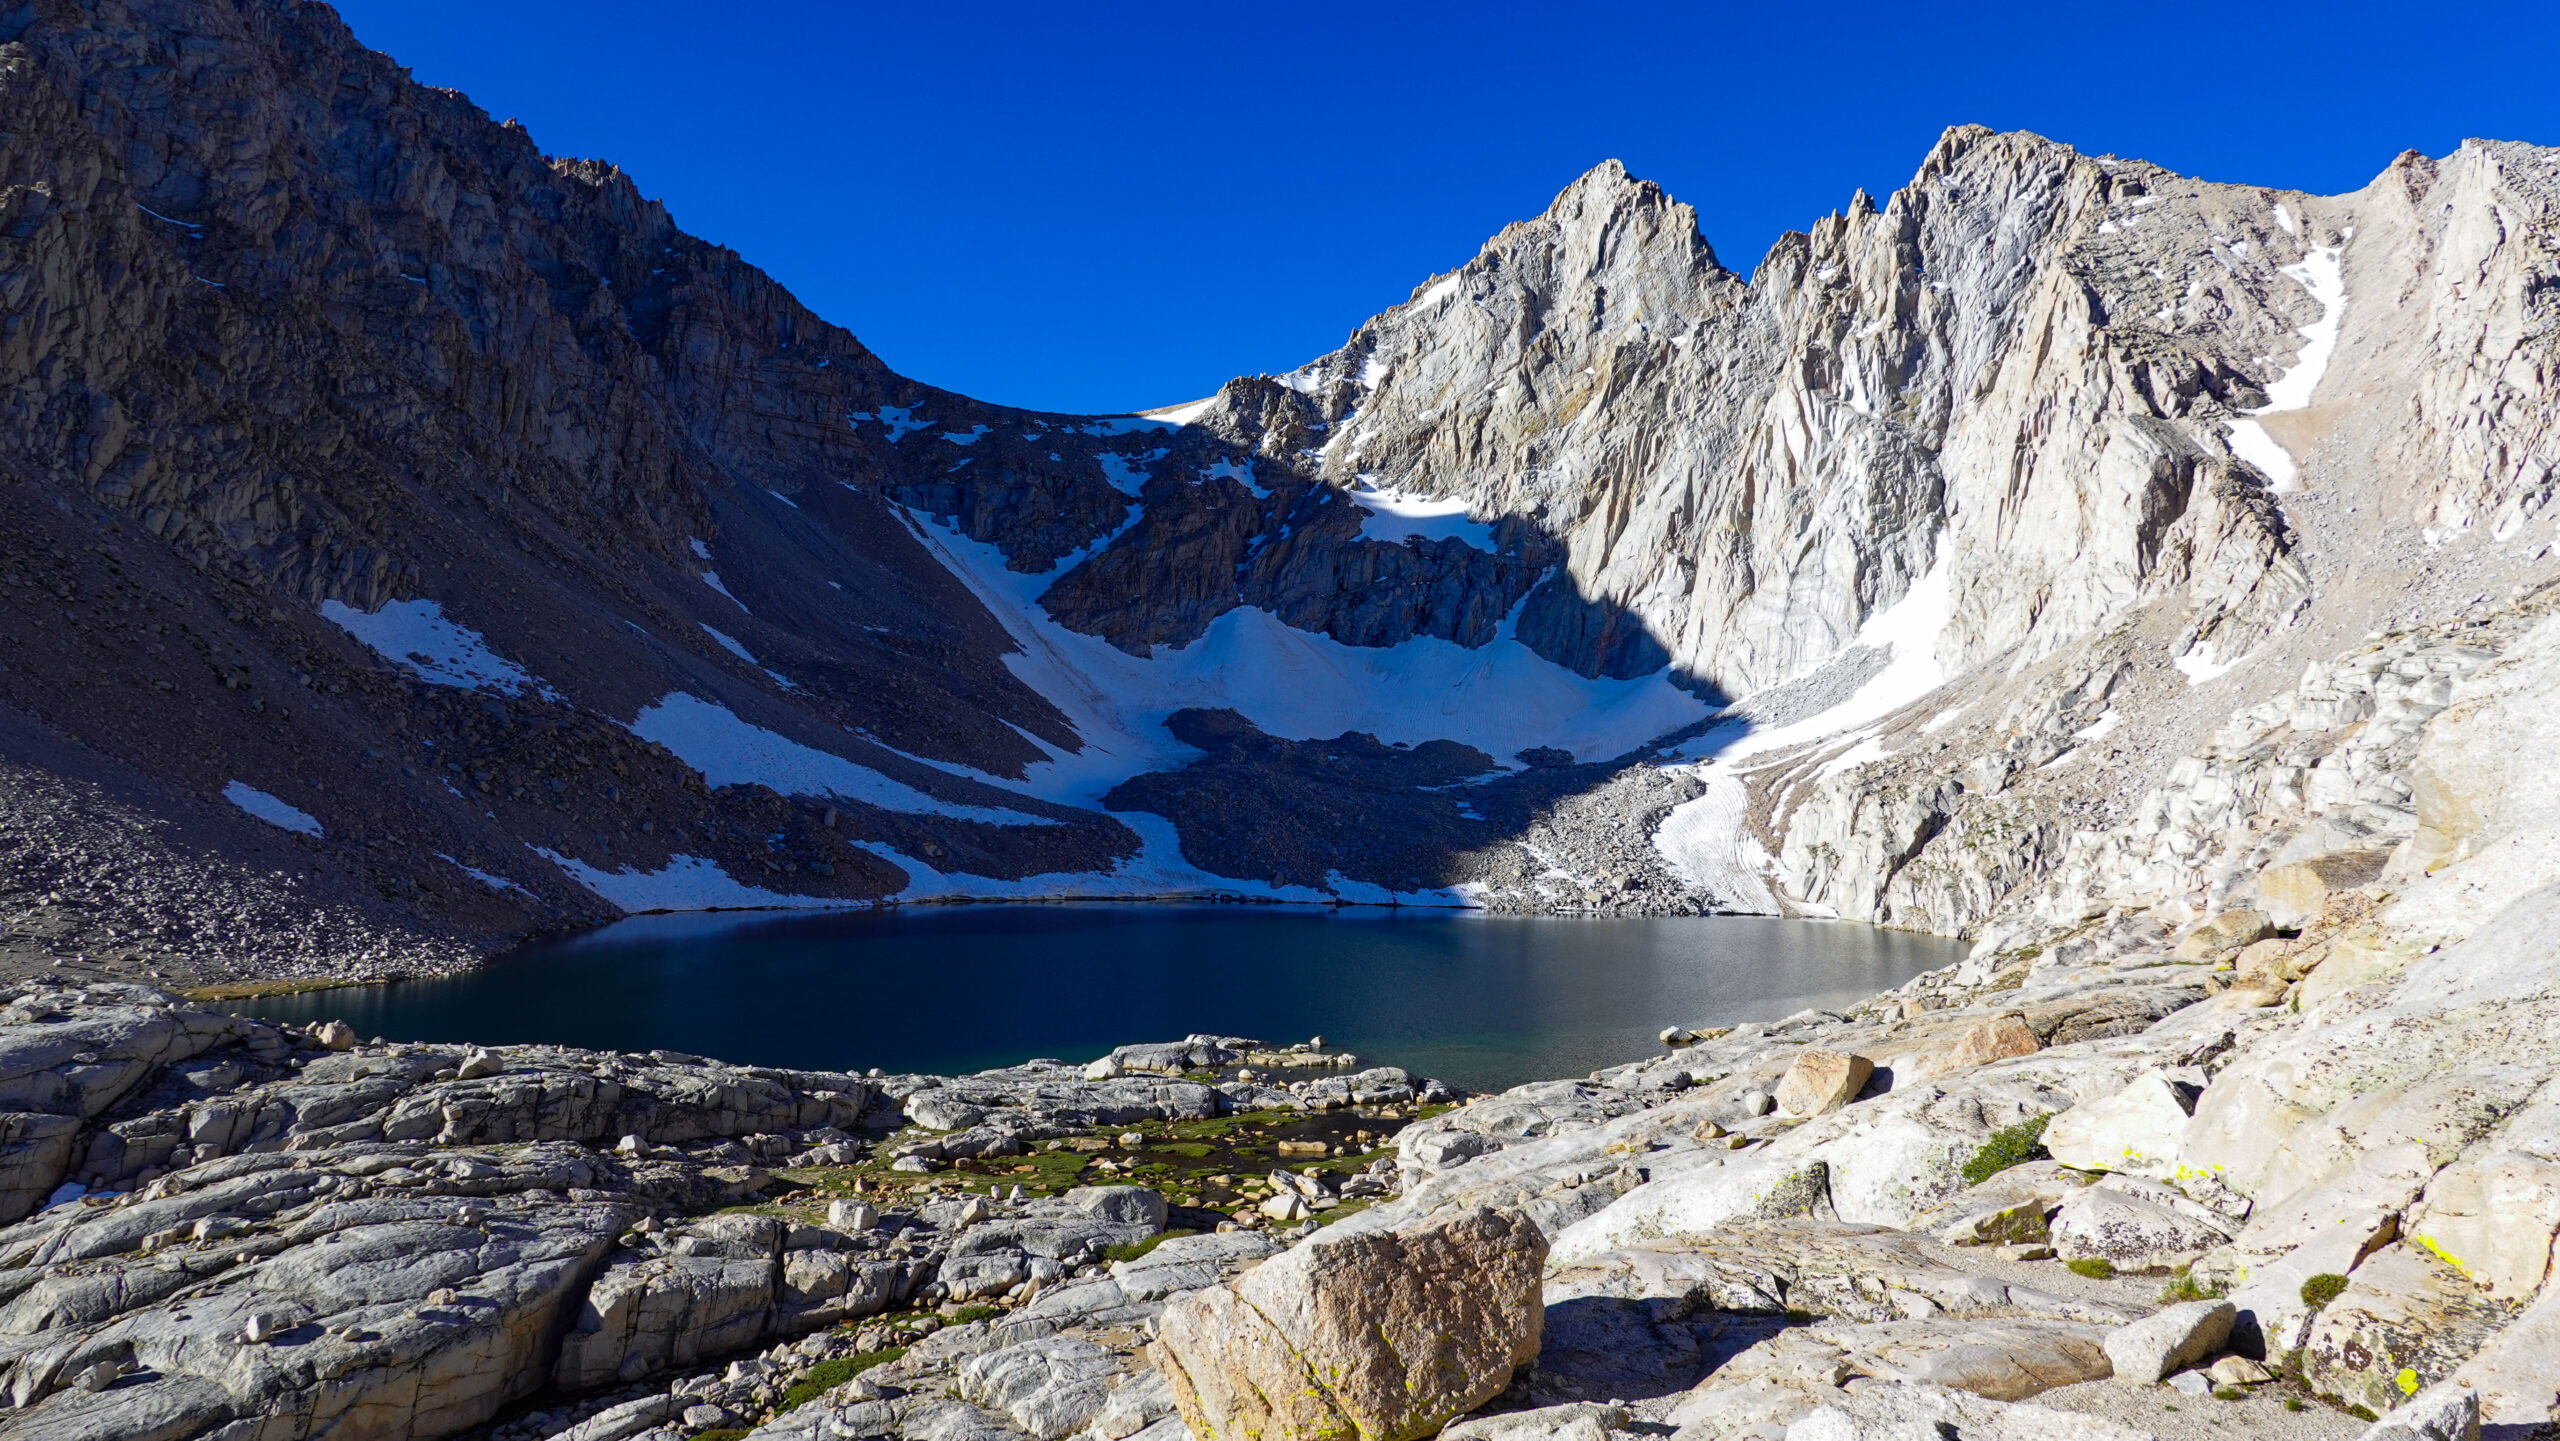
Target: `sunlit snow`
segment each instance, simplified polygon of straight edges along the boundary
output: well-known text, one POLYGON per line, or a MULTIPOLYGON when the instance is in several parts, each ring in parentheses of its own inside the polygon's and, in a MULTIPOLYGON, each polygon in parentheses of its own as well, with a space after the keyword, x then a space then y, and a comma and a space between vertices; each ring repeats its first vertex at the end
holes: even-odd
POLYGON ((1950 551, 1942 534, 1934 564, 1898 603, 1868 618, 1845 650, 1863 646, 1889 650, 1889 663, 1843 701, 1819 713, 1784 726, 1754 729, 1750 720, 1738 717, 1682 745, 1675 755, 1733 761, 1754 754, 1786 748, 1876 722, 1936 689, 1948 679, 1937 654, 1938 641, 1952 615, 1950 551))
POLYGON ((1769 858, 1747 827, 1748 787, 1739 774, 1728 768, 1706 767, 1695 773, 1707 788, 1701 796, 1671 808, 1653 835, 1653 845, 1670 869, 1690 885, 1706 891, 1724 905, 1759 914, 1778 914, 1780 908, 1765 879, 1769 858))
POLYGON ((2345 302, 2341 247, 2313 247, 2299 263, 2282 268, 2280 273, 2301 283, 2322 306, 2322 316, 2297 332, 2305 341, 2296 362, 2267 387, 2267 403, 2226 423, 2233 452, 2265 475, 2280 494, 2297 487, 2301 474, 2292 456, 2252 417, 2306 408, 2336 350, 2345 302))
POLYGON ((2245 656, 2226 661, 2216 661, 2213 648, 2209 643, 2200 643, 2173 661, 2174 666, 2186 677, 2190 686, 2203 684, 2219 677, 2234 668, 2245 656))
POLYGON ((1213 396, 1179 405, 1142 412, 1142 417, 1174 425, 1187 425, 1196 419, 1215 403, 1218 397, 1213 396))

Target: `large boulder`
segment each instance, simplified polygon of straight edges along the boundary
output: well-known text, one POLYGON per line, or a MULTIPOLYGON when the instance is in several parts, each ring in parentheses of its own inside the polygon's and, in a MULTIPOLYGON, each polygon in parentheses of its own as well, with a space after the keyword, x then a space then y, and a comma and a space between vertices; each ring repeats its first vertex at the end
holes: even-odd
POLYGON ((2073 1107, 2053 1117, 2041 1140, 2053 1159, 2075 1168, 2167 1177, 2176 1173, 2183 1133, 2191 1117, 2192 1093, 2155 1069, 2145 1073, 2115 1094, 2073 1107))
POLYGON ((2238 949, 2264 938, 2275 929, 2266 915, 2254 910, 2236 910, 2217 915, 2194 929, 2177 944, 2171 955, 2183 959, 2203 959, 2238 949))
POLYGON ((1874 1064, 1863 1056, 1817 1048, 1798 1053, 1779 1083, 1776 1093, 1777 1107, 1788 1116, 1811 1116, 1839 1109, 1855 1099, 1873 1074, 1874 1064))
POLYGON ((2378 878, 2392 853, 2387 849, 2364 849, 2333 852, 2266 868, 2256 884, 2259 907, 2275 930, 2297 930, 2322 916, 2333 895, 2365 886, 2378 878))
POLYGON ((2108 1333, 2103 1344, 2116 1378, 2141 1383, 2154 1383, 2218 1355, 2229 1339, 2236 1315, 2235 1305, 2223 1299, 2174 1304, 2148 1317, 2108 1333))
POLYGON ((2314 1318, 2301 1353, 2301 1373, 2314 1392, 2382 1412, 2399 1406, 2420 1388, 2447 1380, 2510 1319, 2508 1312, 2437 1257, 2402 1243, 2380 1249, 2349 1275, 2346 1289, 2314 1318))
POLYGON ((1476 1208, 1393 1229, 1363 1228, 1319 1235, 1226 1285, 1190 1293, 1166 1306, 1148 1356, 1171 1384, 1183 1418, 1199 1441, 1305 1441, 1356 1434, 1366 1441, 1404 1441, 1427 1435, 1497 1394, 1538 1353, 1543 1323, 1540 1282, 1548 1244, 1529 1216, 1515 1209, 1476 1208))
POLYGON ((2154 1272, 2173 1269, 2231 1241, 2237 1225, 2161 1185, 2136 1178, 2112 1176, 2065 1199, 2050 1224, 2050 1236, 2058 1254, 2067 1259, 2104 1259, 2122 1271, 2154 1272))
POLYGON ((1931 1074, 1950 1074, 1972 1069, 1996 1061, 2034 1054, 2044 1048, 2035 1031, 2019 1013, 2007 1013, 1968 1028, 1948 1051, 1926 1070, 1931 1074))

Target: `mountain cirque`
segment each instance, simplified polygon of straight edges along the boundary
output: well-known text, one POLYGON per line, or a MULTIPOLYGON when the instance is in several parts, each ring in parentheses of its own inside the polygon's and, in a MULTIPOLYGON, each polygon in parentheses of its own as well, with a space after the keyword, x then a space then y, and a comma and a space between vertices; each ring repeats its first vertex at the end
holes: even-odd
MULTIPOLYGON (((2362 192, 2330 198, 2200 182, 2026 136, 1951 129, 1903 190, 1784 238, 1748 280, 1722 266, 1683 207, 1609 163, 1308 366, 1151 418, 1035 415, 908 382, 733 254, 688 237, 609 164, 553 159, 455 94, 418 87, 317 5, 63 4, 0 15, 0 467, 10 653, 0 674, 1 876, 12 967, 192 984, 448 970, 526 933, 653 907, 1198 892, 1539 909, 1837 914, 1969 936, 2055 873, 2073 831, 2105 827, 2227 715, 2378 631, 2498 596, 2547 567, 2554 163, 2549 151, 2477 141, 2441 162, 2406 154, 2362 192)), ((2405 835, 2406 798, 2355 796, 2352 825, 2405 835)))
POLYGON ((1747 280, 1721 265, 1682 206, 1609 164, 1306 367, 1151 416, 1035 415, 908 382, 732 254, 688 237, 608 164, 563 159, 361 47, 322 5, 36 1, 0 9, 0 703, 0 956, 0 1429, 43 1438, 857 1439, 1234 1441, 1234 1434, 1484 1438, 2265 1435, 2538 1436, 2560 1421, 2560 977, 2553 971, 2560 584, 2551 555, 2560 152, 2479 141, 2333 198, 2199 182, 2028 136, 1949 130, 1904 189, 1785 237, 1747 280), (204 1010, 175 988, 461 968, 527 932, 659 907, 1198 892, 1533 909, 1836 915, 1974 938, 1969 960, 1853 1008, 1714 1030, 1597 1074, 1464 1099, 1392 1068, 1210 1035, 956 1078, 793 1072, 677 1055, 369 1043, 204 1010))

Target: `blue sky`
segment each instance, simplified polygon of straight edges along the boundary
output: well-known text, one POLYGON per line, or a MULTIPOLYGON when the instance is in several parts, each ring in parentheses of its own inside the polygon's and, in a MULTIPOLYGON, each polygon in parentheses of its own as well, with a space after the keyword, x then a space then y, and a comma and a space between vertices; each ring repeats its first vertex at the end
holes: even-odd
POLYGON ((519 117, 547 153, 612 158, 693 233, 735 247, 906 374, 991 400, 1060 410, 1117 411, 1197 399, 1232 374, 1288 369, 1319 353, 1611 156, 1691 204, 1722 260, 1747 272, 1781 232, 1806 226, 1865 186, 1880 197, 1907 179, 1943 127, 1967 121, 2036 131, 2091 152, 2137 156, 2212 179, 2330 192, 2359 188, 2405 147, 2442 155, 2471 135, 2560 143, 2560 5, 2491 3, 2447 11, 2373 5, 1713 5, 1300 3, 1292 5, 663 3, 651 0, 341 0, 356 33, 430 83, 465 90, 496 118, 519 117))

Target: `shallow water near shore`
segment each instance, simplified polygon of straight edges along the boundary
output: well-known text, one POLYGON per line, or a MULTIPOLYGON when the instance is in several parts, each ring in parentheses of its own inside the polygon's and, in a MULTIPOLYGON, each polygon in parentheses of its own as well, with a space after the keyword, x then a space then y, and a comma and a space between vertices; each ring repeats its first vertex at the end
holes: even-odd
POLYGON ((1094 904, 921 907, 850 913, 648 915, 517 952, 470 976, 237 1002, 232 1010, 295 1023, 343 1017, 362 1035, 413 1041, 560 1044, 631 1051, 667 1049, 745 1063, 814 1068, 962 1073, 1044 1056, 1081 1062, 1120 1044, 1208 1032, 1286 1043, 1322 1034, 1329 1045, 1478 1091, 1572 1075, 1657 1053, 1660 1028, 1776 1019, 1803 1008, 1842 1006, 1962 957, 1965 943, 1850 924, 1737 917, 1554 918, 1408 909, 1094 904))

